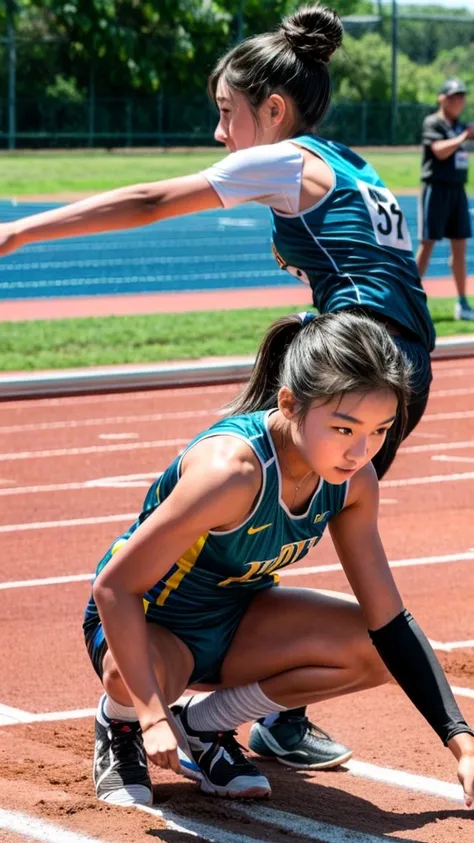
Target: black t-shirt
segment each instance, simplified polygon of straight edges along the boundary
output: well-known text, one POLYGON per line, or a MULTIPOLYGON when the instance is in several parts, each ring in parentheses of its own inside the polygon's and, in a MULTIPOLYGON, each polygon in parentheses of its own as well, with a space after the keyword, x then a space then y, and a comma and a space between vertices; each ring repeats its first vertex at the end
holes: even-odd
POLYGON ((456 121, 451 124, 447 123, 437 112, 426 117, 423 124, 423 152, 421 178, 426 183, 441 182, 451 184, 466 184, 468 176, 468 154, 466 145, 462 144, 447 159, 441 160, 436 157, 431 149, 431 145, 434 141, 451 139, 462 133, 466 127, 463 123, 456 121))

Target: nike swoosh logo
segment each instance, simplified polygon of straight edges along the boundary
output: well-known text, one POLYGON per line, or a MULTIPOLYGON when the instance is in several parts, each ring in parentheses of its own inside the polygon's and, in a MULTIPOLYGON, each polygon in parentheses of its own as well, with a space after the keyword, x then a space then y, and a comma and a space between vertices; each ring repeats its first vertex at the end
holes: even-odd
POLYGON ((251 527, 247 530, 249 535, 253 535, 266 529, 272 526, 272 522, 269 523, 258 527, 251 527))

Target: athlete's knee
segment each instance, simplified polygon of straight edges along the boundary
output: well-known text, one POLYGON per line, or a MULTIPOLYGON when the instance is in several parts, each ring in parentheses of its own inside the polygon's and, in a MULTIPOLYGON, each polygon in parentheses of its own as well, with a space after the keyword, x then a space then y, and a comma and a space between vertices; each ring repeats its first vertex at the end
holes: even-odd
POLYGON ((120 690, 125 689, 125 687, 120 673, 109 650, 104 656, 102 678, 102 683, 106 692, 112 696, 120 690))
POLYGON ((391 675, 378 653, 367 634, 355 642, 352 655, 353 659, 352 664, 354 668, 366 687, 375 687, 386 683, 391 680, 391 675))

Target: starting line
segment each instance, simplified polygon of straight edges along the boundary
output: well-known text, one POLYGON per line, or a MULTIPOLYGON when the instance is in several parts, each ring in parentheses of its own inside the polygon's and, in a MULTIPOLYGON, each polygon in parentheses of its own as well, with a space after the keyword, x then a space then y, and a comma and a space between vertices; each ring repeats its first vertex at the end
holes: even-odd
MULTIPOLYGON (((242 815, 271 827, 273 831, 296 834, 300 840, 316 841, 320 843, 382 843, 387 840, 386 836, 353 830, 263 805, 247 804, 225 801, 227 818, 232 820, 232 814, 242 815)), ((449 782, 363 762, 350 760, 343 768, 353 775, 462 804, 463 798, 461 787, 449 782)), ((18 812, 0 809, 0 828, 45 843, 101 843, 98 838, 67 830, 50 822, 18 812)), ((182 818, 176 813, 153 807, 137 806, 139 810, 165 821, 168 830, 203 839, 211 843, 257 843, 258 838, 238 833, 189 817, 182 818)), ((405 843, 416 843, 412 839, 405 843)))

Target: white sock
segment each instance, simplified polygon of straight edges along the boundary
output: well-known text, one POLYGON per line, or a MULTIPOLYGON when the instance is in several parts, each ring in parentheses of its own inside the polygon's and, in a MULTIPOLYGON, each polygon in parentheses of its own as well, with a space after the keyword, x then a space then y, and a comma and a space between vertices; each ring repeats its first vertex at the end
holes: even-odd
POLYGON ((282 706, 270 700, 263 692, 258 682, 244 686, 216 691, 203 697, 197 696, 192 698, 187 709, 187 718, 190 728, 196 731, 229 731, 246 722, 274 712, 287 710, 287 706, 282 706))
POLYGON ((106 717, 111 720, 126 721, 137 721, 137 716, 134 707, 123 706, 114 700, 108 695, 103 696, 103 712, 106 717))

